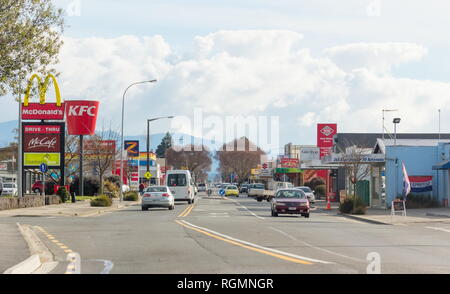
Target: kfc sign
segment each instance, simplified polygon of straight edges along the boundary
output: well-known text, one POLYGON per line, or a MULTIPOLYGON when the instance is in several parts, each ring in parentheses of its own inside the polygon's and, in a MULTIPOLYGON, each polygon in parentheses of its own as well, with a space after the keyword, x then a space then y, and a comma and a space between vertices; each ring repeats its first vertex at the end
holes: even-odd
POLYGON ((66 118, 68 131, 69 135, 95 135, 96 123, 98 113, 99 101, 92 101, 80 100, 78 101, 66 101, 66 118))
POLYGON ((330 154, 334 143, 333 138, 337 133, 337 124, 318 124, 317 133, 317 145, 320 149, 320 158, 324 158, 323 157, 330 154))

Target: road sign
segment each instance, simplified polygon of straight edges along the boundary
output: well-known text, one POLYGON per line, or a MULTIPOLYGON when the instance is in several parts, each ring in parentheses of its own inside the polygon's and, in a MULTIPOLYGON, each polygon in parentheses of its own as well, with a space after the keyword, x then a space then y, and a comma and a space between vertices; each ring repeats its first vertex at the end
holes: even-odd
POLYGON ((149 172, 146 172, 144 176, 145 178, 149 180, 152 176, 153 175, 149 172))
POLYGON ((267 169, 268 168, 268 164, 266 163, 265 162, 262 166, 263 169, 267 169))
POLYGON ((47 164, 43 163, 41 165, 40 163, 40 168, 39 168, 42 173, 43 173, 47 172, 48 168, 47 164))

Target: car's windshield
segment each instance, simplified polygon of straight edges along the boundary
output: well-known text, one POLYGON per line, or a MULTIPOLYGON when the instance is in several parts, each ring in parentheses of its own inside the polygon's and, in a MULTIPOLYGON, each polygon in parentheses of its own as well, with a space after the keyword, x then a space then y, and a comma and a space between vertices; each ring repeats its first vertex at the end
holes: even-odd
POLYGON ((256 184, 252 186, 254 187, 252 188, 259 189, 264 189, 265 188, 263 184, 256 184))
POLYGON ((167 187, 161 186, 157 186, 159 187, 150 187, 145 190, 145 192, 150 192, 151 194, 151 192, 155 193, 160 192, 167 192, 167 187))
POLYGON ((187 186, 187 178, 185 174, 170 174, 168 177, 167 182, 167 186, 173 187, 180 186, 187 186))
POLYGON ((238 188, 236 186, 232 185, 229 186, 228 185, 226 189, 229 190, 235 190, 238 188))
POLYGON ((280 190, 282 191, 278 191, 276 195, 276 198, 294 198, 303 199, 305 198, 305 194, 301 191, 297 190, 280 190))
POLYGON ((13 188, 13 184, 9 184, 7 183, 3 185, 5 186, 3 187, 8 188, 13 188))

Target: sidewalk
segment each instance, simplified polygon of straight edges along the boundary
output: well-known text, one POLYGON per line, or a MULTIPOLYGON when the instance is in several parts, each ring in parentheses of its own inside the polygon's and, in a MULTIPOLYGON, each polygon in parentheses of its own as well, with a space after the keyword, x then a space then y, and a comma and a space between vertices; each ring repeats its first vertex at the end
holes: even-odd
POLYGON ((90 207, 90 201, 81 201, 74 203, 66 203, 62 204, 39 207, 16 209, 10 210, 0 211, 0 217, 31 216, 66 216, 75 216, 84 217, 91 216, 124 208, 130 206, 135 205, 140 203, 140 201, 130 202, 125 201, 121 203, 119 200, 114 199, 113 205, 110 207, 90 207))
POLYGON ((25 260, 30 257, 30 252, 26 243, 16 224, 0 224, 0 246, 1 250, 0 259, 0 274, 4 273, 7 269, 25 260))

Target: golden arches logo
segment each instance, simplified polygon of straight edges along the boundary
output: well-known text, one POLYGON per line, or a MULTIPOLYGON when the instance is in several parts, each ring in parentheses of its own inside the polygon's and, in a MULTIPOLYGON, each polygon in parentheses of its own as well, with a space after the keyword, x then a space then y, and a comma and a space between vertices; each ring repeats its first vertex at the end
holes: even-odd
POLYGON ((41 79, 37 74, 33 74, 28 82, 28 83, 25 94, 24 101, 24 105, 26 108, 29 104, 29 98, 34 79, 38 80, 38 88, 40 100, 40 104, 45 104, 46 102, 46 94, 50 79, 52 79, 55 91, 56 99, 56 105, 61 108, 62 104, 59 86, 56 79, 53 74, 48 74, 43 83, 41 79))

